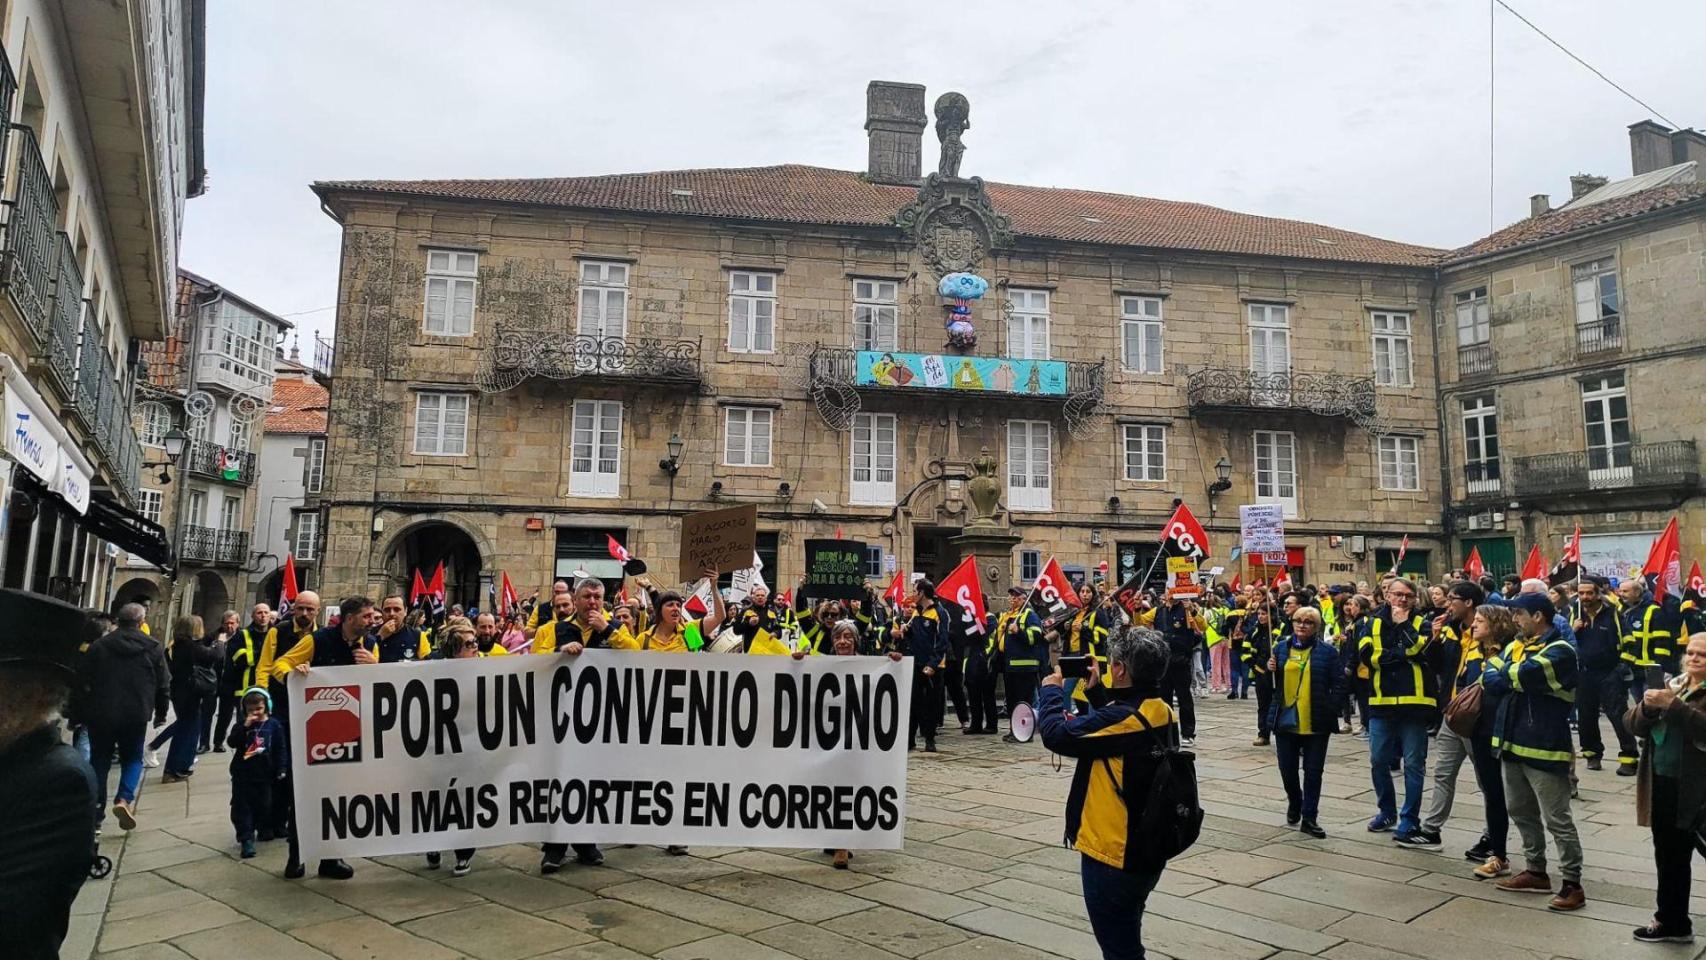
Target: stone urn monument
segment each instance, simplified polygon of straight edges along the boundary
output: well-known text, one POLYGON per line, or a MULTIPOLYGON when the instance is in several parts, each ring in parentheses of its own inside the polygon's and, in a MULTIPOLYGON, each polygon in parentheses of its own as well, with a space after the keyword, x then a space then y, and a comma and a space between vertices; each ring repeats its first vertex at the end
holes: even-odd
POLYGON ((980 455, 973 463, 974 474, 967 482, 966 487, 972 510, 966 528, 996 528, 996 514, 1001 494, 1001 485, 996 476, 997 464, 986 446, 980 451, 980 455))
POLYGON ((1021 539, 996 519, 1002 493, 1002 484, 998 476, 998 463, 984 447, 973 464, 974 474, 966 483, 966 496, 970 503, 970 513, 962 533, 949 541, 961 556, 975 556, 979 570, 988 582, 984 587, 986 595, 1000 593, 1009 580, 1013 551, 1021 539))

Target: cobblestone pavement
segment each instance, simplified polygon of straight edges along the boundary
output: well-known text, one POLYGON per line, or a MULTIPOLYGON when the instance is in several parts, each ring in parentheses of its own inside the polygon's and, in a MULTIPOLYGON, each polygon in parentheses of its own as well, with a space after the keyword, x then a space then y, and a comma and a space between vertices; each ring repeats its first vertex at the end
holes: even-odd
MULTIPOLYGON (((282 880, 283 843, 265 844, 255 860, 238 860, 228 821, 224 755, 208 755, 190 785, 161 786, 150 770, 137 831, 124 838, 110 832, 102 848, 119 862, 113 879, 85 886, 65 956, 132 960, 341 958, 614 960, 651 956, 674 960, 904 958, 947 960, 1098 956, 1079 897, 1078 854, 1061 847, 1061 808, 1070 777, 1038 744, 1013 745, 945 730, 940 755, 912 755, 905 850, 858 853, 849 872, 834 871, 818 851, 700 848, 683 858, 652 848, 608 849, 606 865, 539 877, 535 849, 512 846, 481 851, 468 878, 426 869, 419 855, 358 862, 355 880, 282 880)), ((1550 914, 1543 897, 1507 895, 1473 879, 1461 854, 1480 833, 1480 802, 1467 767, 1442 853, 1403 850, 1363 829, 1372 804, 1364 743, 1335 736, 1326 777, 1321 821, 1330 837, 1312 841, 1285 827, 1283 796, 1269 751, 1251 746, 1255 702, 1215 698, 1203 706, 1197 748, 1208 819, 1199 845, 1171 864, 1150 902, 1144 934, 1152 955, 1215 960, 1499 957, 1503 960, 1695 957, 1706 945, 1639 945, 1628 932, 1651 918, 1653 882, 1649 834, 1633 824, 1633 780, 1585 770, 1575 814, 1586 847, 1588 908, 1571 916, 1550 914)), ((1693 913, 1706 916, 1706 885, 1696 880, 1693 913)))

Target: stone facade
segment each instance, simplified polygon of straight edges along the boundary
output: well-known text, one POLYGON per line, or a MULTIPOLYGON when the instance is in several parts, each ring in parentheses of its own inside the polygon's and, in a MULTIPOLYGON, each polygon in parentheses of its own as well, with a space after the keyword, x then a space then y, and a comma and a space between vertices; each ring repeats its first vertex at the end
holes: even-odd
MULTIPOLYGON (((853 279, 878 278, 898 283, 899 351, 942 353, 941 304, 918 247, 898 232, 774 225, 341 194, 330 202, 344 229, 333 383, 323 581, 330 590, 396 590, 412 572, 399 554, 424 527, 456 527, 477 550, 480 578, 464 572, 452 598, 485 604, 485 581, 506 570, 521 592, 549 583, 560 531, 611 530, 666 583, 679 580, 675 552, 681 514, 756 500, 763 530, 777 535, 780 568, 769 579, 790 583, 800 572, 802 540, 840 530, 894 555, 900 569, 945 574, 953 559, 942 552, 967 515, 960 482, 930 478, 962 468, 986 446, 1008 469, 1007 423, 1018 418, 1050 424, 1051 509, 1008 514, 1022 547, 1090 568, 1103 561, 1120 571, 1119 544, 1153 546, 1177 496, 1207 523, 1215 556, 1224 559, 1237 541, 1237 504, 1254 501, 1252 429, 1286 431, 1297 437, 1298 516, 1287 528, 1309 578, 1363 579, 1375 574, 1375 551, 1410 535, 1415 558, 1440 552, 1432 269, 1185 252, 1159 256, 1138 249, 1019 241, 992 254, 983 271, 1003 284, 974 310, 983 355, 1005 353, 1000 301, 1013 288, 1049 291, 1049 357, 1105 365, 1105 410, 1071 431, 1059 402, 864 393, 862 409, 898 415, 896 505, 852 505, 849 433, 827 425, 807 390, 813 345, 846 348, 854 338, 853 279), (1286 410, 1216 415, 1187 405, 1186 377, 1206 365, 1248 368, 1250 303, 1289 305, 1294 373, 1369 378, 1373 365, 1371 310, 1403 311, 1412 318, 1413 385, 1376 391, 1381 428, 1416 441, 1420 462, 1417 490, 1380 490, 1373 436, 1350 419, 1286 410), (627 338, 688 339, 699 350, 702 385, 656 386, 616 374, 526 381, 508 390, 481 390, 501 328, 576 329, 580 265, 591 258, 628 265, 627 338), (575 400, 621 402, 620 477, 613 497, 585 497, 571 489, 571 419, 575 400), (470 336, 446 337, 424 332, 427 256, 430 249, 477 252, 477 290, 470 336), (747 269, 776 276, 775 352, 760 354, 730 351, 729 274, 747 269), (1164 367, 1158 375, 1121 370, 1121 294, 1163 298, 1164 367), (466 455, 434 456, 414 453, 419 395, 440 390, 469 396, 466 455), (726 466, 727 416, 731 406, 771 411, 771 466, 726 466), (1122 480, 1122 428, 1127 423, 1165 426, 1165 481, 1122 480), (1233 464, 1232 485, 1212 513, 1205 490, 1221 457, 1233 464), (657 467, 673 434, 685 442, 675 478, 657 467), (1363 554, 1349 553, 1350 536, 1366 537, 1363 554)), ((1017 578, 1016 568, 987 572, 993 582, 1017 578)))
POLYGON ((1680 517, 1683 564, 1706 553, 1706 505, 1699 495, 1699 447, 1706 442, 1706 426, 1690 390, 1691 375, 1706 354, 1706 330, 1699 321, 1706 298, 1706 217, 1697 206, 1657 212, 1539 244, 1456 260, 1443 269, 1439 296, 1443 410, 1450 453, 1450 502, 1459 533, 1475 542, 1514 537, 1518 557, 1537 541, 1551 562, 1579 522, 1589 554, 1597 537, 1641 563, 1646 545, 1674 513, 1680 517), (1582 452, 1590 448, 1584 387, 1601 384, 1622 377, 1631 447, 1626 462, 1614 455, 1597 471, 1582 452), (1503 471, 1498 489, 1472 497, 1465 474, 1464 405, 1486 397, 1496 408, 1503 471), (1467 373, 1453 334, 1455 296, 1483 287, 1490 293, 1491 370, 1467 373), (1578 266, 1596 261, 1610 264, 1618 299, 1618 319, 1579 325, 1574 284, 1578 266), (1524 465, 1545 454, 1555 458, 1525 472, 1524 465))

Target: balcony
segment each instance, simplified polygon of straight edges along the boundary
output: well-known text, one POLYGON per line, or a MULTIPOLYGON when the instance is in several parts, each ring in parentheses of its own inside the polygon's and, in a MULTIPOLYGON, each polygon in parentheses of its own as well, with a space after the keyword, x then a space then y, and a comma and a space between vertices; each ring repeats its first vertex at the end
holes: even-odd
POLYGON ((65 396, 71 398, 75 396, 79 344, 83 314, 82 288, 83 280, 69 237, 61 232, 58 236, 57 274, 55 280, 47 352, 49 370, 65 396))
POLYGON ((1503 497, 1505 485, 1502 475, 1501 464, 1498 460, 1465 463, 1464 472, 1466 495, 1468 499, 1491 498, 1503 497))
POLYGON ((1458 350, 1458 374, 1460 378, 1490 374, 1495 372, 1496 368, 1495 356, 1489 343, 1461 345, 1458 350))
POLYGON ((10 202, 12 207, 6 228, 5 253, 0 263, 0 282, 39 346, 45 346, 49 332, 51 303, 54 291, 52 279, 58 255, 55 228, 59 212, 52 185, 33 131, 19 124, 13 131, 19 141, 17 169, 10 202))
POLYGON ((843 430, 861 406, 860 398, 914 397, 937 403, 962 400, 1057 407, 1070 427, 1077 430, 1101 406, 1104 390, 1106 361, 1093 362, 869 351, 819 345, 810 352, 808 362, 808 386, 821 414, 831 426, 843 430))
POLYGON ((9 126, 2 118, 9 118, 17 91, 17 81, 8 57, 0 50, 0 185, 4 182, 4 159, 7 155, 6 151, 9 144, 9 126))
POLYGON ((234 485, 247 486, 253 483, 256 459, 255 453, 229 448, 203 440, 197 439, 188 444, 186 469, 192 474, 234 485))
POLYGON ((699 386, 703 381, 700 340, 602 336, 497 324, 489 352, 491 368, 482 374, 482 386, 489 391, 505 391, 528 379, 543 377, 558 380, 593 377, 606 382, 648 383, 673 386, 699 386))
POLYGON ((1613 316, 1589 322, 1576 324, 1578 355, 1586 355, 1622 349, 1623 344, 1623 334, 1620 317, 1613 316))
POLYGON ((1610 450, 1600 449, 1517 458, 1513 464, 1513 490, 1518 497, 1529 499, 1588 497, 1601 501, 1606 495, 1623 493, 1688 494, 1699 487, 1699 459, 1695 442, 1689 439, 1648 444, 1635 444, 1610 450))
POLYGON ((194 384, 203 388, 223 391, 233 395, 253 394, 265 398, 270 398, 274 377, 271 371, 251 364, 242 359, 215 350, 200 352, 195 359, 194 384))
POLYGON ((1376 387, 1372 377, 1354 377, 1337 374, 1261 373, 1239 368, 1209 367, 1190 373, 1187 382, 1187 400, 1192 412, 1242 414, 1272 412, 1348 419, 1365 427, 1376 420, 1378 413, 1376 387))
POLYGON ((196 525, 184 525, 181 558, 184 562, 197 563, 219 566, 242 566, 248 562, 249 533, 245 532, 220 529, 196 525))

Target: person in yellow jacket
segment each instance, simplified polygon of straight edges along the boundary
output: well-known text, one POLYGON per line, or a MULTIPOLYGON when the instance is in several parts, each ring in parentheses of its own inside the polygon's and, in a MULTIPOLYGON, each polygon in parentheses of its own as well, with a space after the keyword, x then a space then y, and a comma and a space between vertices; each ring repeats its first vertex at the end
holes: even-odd
POLYGON ((556 597, 570 593, 569 584, 563 580, 555 580, 552 586, 551 595, 542 601, 536 600, 528 617, 524 632, 529 639, 533 639, 538 629, 553 618, 555 611, 556 597))
POLYGON ((632 647, 632 635, 611 617, 604 607, 604 585, 599 579, 588 577, 579 582, 572 593, 560 594, 553 598, 553 620, 540 626, 535 632, 532 653, 547 654, 560 651, 577 655, 583 648, 617 648, 632 647))
MULTIPOLYGON (((685 599, 679 592, 667 591, 657 595, 657 621, 653 626, 637 635, 618 639, 619 648, 664 653, 696 653, 703 645, 705 638, 715 636, 726 614, 726 607, 720 591, 712 590, 714 609, 698 620, 691 619, 685 611, 685 599)), ((706 575, 714 581, 716 575, 714 571, 706 571, 706 575)))
MULTIPOLYGON (((301 591, 291 604, 289 621, 275 623, 266 633, 255 668, 257 685, 270 683, 275 677, 274 665, 278 657, 312 634, 317 627, 321 600, 315 591, 301 591)), ((271 690, 275 705, 284 705, 283 690, 271 690)), ((275 709, 275 717, 284 713, 283 709, 275 709)))

